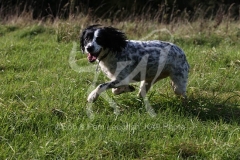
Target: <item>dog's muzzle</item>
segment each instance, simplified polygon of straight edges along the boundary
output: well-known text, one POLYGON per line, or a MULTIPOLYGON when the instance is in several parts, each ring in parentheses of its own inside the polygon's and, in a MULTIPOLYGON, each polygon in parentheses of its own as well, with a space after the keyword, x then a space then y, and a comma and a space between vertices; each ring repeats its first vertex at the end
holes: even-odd
POLYGON ((87 57, 89 62, 91 62, 91 63, 96 61, 96 60, 100 53, 102 49, 100 49, 100 51, 95 53, 89 52, 88 53, 88 57, 87 57))

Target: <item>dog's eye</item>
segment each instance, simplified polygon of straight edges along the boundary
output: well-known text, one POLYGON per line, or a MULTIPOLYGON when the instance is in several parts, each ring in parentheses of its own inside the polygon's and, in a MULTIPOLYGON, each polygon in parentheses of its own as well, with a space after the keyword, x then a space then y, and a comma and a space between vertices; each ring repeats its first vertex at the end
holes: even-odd
POLYGON ((89 42, 90 38, 88 37, 87 36, 84 40, 84 44, 85 43, 89 42))

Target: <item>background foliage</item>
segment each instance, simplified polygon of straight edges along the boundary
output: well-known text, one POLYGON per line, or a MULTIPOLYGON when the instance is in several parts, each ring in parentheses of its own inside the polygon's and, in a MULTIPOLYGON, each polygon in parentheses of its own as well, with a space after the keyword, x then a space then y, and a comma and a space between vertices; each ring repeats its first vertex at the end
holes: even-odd
POLYGON ((36 19, 37 18, 56 17, 67 18, 70 16, 81 13, 82 14, 90 14, 97 17, 114 19, 119 18, 125 18, 129 16, 129 15, 133 16, 145 14, 151 15, 151 17, 158 18, 158 20, 163 20, 167 22, 171 21, 174 16, 178 16, 182 14, 188 14, 189 20, 195 20, 196 13, 199 9, 203 12, 205 12, 204 17, 208 18, 212 16, 214 17, 219 11, 223 15, 226 13, 232 14, 230 15, 236 19, 239 19, 239 15, 240 1, 236 0, 222 0, 218 1, 212 0, 191 0, 187 1, 183 0, 125 0, 118 1, 114 0, 59 0, 44 0, 40 1, 32 0, 8 0, 0 2, 1 16, 2 19, 9 15, 18 13, 20 15, 24 11, 28 12, 32 12, 32 17, 36 19))

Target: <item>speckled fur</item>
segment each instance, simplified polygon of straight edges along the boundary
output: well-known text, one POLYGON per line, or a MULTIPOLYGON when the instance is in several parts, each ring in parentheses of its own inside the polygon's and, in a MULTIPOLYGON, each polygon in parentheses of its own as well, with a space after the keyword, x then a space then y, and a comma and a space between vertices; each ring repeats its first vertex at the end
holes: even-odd
MULTIPOLYGON (((174 44, 167 42, 156 40, 148 41, 144 41, 126 40, 124 36, 123 40, 126 42, 123 42, 124 46, 119 50, 115 51, 111 48, 107 46, 102 46, 96 42, 93 42, 92 39, 96 40, 96 37, 101 36, 103 38, 112 35, 105 35, 106 33, 101 34, 101 30, 105 29, 106 31, 110 28, 114 30, 118 33, 123 33, 116 29, 108 27, 102 28, 98 26, 94 26, 87 29, 95 33, 97 32, 99 34, 94 34, 95 37, 90 40, 85 44, 83 39, 86 35, 86 31, 81 36, 81 45, 83 51, 87 51, 86 44, 90 45, 94 44, 92 48, 102 48, 101 51, 97 57, 101 69, 111 81, 101 84, 93 91, 89 94, 88 98, 88 102, 93 102, 97 99, 101 92, 111 88, 114 94, 120 94, 126 92, 130 92, 135 90, 129 83, 137 82, 141 82, 139 94, 140 97, 145 97, 148 91, 153 84, 159 80, 168 77, 170 77, 172 81, 172 87, 175 94, 184 97, 186 96, 186 90, 188 78, 189 66, 184 53, 179 47, 174 44), (162 64, 159 64, 161 58, 165 58, 163 68, 162 66, 161 74, 158 74, 159 66, 162 64), (139 72, 144 73, 141 71, 145 71, 145 75, 140 74, 139 72), (137 70, 137 73, 133 72, 137 70)), ((94 50, 93 53, 94 56, 94 50)))

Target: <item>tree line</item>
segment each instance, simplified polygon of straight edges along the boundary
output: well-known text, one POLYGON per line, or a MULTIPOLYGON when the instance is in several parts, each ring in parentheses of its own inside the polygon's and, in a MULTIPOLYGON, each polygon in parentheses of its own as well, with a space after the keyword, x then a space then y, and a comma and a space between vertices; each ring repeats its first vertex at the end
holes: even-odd
POLYGON ((2 0, 0 3, 0 8, 1 18, 13 14, 21 14, 24 12, 32 12, 32 18, 36 19, 39 18, 50 17, 67 18, 72 15, 83 14, 89 14, 96 17, 103 18, 125 18, 129 16, 135 16, 148 15, 150 18, 158 15, 160 19, 165 17, 166 20, 170 20, 174 16, 180 16, 183 12, 188 13, 189 18, 194 20, 194 16, 197 10, 202 10, 204 18, 208 18, 215 15, 219 12, 222 14, 230 14, 233 19, 239 19, 240 15, 240 0, 187 0, 189 1, 183 0, 118 0, 120 1, 114 0, 40 0, 2 0))

